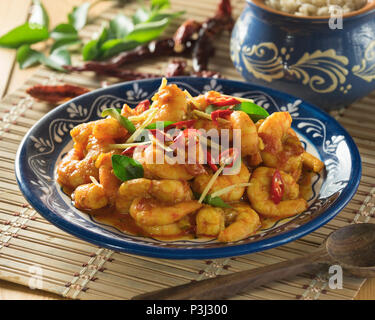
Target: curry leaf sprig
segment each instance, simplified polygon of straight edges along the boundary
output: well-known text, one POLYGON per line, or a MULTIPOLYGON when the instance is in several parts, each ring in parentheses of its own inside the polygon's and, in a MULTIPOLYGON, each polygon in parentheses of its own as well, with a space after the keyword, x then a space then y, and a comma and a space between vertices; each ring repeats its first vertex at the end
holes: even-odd
POLYGON ((159 37, 168 25, 172 19, 181 15, 185 12, 169 13, 164 13, 163 10, 170 7, 170 0, 151 0, 151 8, 140 7, 130 18, 122 14, 117 15, 114 19, 110 21, 108 25, 103 25, 102 30, 91 40, 83 47, 82 53, 84 61, 91 60, 101 60, 106 59, 120 52, 133 49, 141 44, 146 43, 159 37))
POLYGON ((11 30, 0 37, 0 47, 17 49, 16 59, 22 69, 41 64, 59 71, 66 71, 63 66, 71 64, 71 52, 80 49, 84 60, 95 60, 108 58, 122 51, 130 50, 143 43, 148 42, 160 36, 172 19, 182 14, 184 12, 166 13, 162 11, 170 6, 169 0, 151 0, 150 9, 142 7, 137 10, 134 15, 130 17, 120 14, 110 21, 108 26, 104 26, 98 36, 83 45, 78 32, 87 24, 89 10, 96 4, 103 1, 115 1, 113 0, 98 0, 92 3, 84 2, 80 6, 74 7, 67 17, 67 22, 62 23, 50 30, 48 14, 40 0, 33 0, 32 12, 27 22, 11 30), (52 44, 47 55, 30 46, 48 40, 52 38, 52 44))
POLYGON ((81 43, 78 34, 79 29, 83 27, 87 19, 88 10, 90 3, 84 3, 78 7, 73 8, 73 10, 68 16, 69 22, 60 24, 52 30, 49 30, 49 18, 48 14, 40 0, 33 0, 32 11, 30 17, 26 23, 11 30, 0 38, 0 47, 12 48, 17 49, 16 59, 19 64, 21 69, 30 67, 40 63, 50 68, 61 71, 66 71, 62 66, 71 64, 71 58, 69 50, 72 45, 76 45, 81 43), (48 40, 52 38, 53 42, 49 54, 47 55, 32 48, 31 45, 48 40))

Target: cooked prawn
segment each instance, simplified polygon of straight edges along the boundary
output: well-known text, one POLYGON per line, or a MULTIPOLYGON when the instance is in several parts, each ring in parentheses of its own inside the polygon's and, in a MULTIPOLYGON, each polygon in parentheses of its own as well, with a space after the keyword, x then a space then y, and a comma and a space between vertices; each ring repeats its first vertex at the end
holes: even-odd
POLYGON ((92 133, 95 138, 100 140, 101 139, 106 139, 110 138, 114 139, 119 138, 125 138, 128 132, 116 119, 108 117, 108 118, 103 119, 95 121, 95 125, 93 126, 92 133))
POLYGON ((144 149, 136 150, 133 155, 134 159, 141 163, 144 169, 144 177, 152 179, 161 179, 184 180, 190 180, 194 177, 186 166, 185 164, 169 164, 163 149, 155 147, 153 144, 144 149))
POLYGON ((158 238, 164 238, 164 239, 172 236, 174 237, 187 235, 192 228, 193 226, 192 221, 189 216, 186 216, 174 223, 165 225, 157 226, 149 226, 143 225, 138 223, 137 225, 144 231, 151 236, 158 238))
POLYGON ((98 169, 94 166, 94 161, 88 155, 82 160, 82 154, 76 149, 72 149, 63 159, 59 164, 57 168, 57 172, 58 176, 57 181, 65 187, 73 189, 80 185, 91 182, 90 177, 91 175, 97 179, 99 175, 98 169))
POLYGON ((84 184, 77 187, 72 195, 72 198, 76 207, 82 209, 91 209, 89 210, 99 209, 105 207, 108 203, 108 199, 105 191, 102 185, 94 183, 84 184))
POLYGON ((220 232, 218 236, 218 240, 222 242, 229 242, 241 240, 248 237, 256 232, 261 225, 260 219, 258 215, 248 204, 240 203, 236 203, 231 205, 234 210, 238 212, 234 220, 230 225, 220 232))
POLYGON ((224 219, 224 212, 221 208, 208 206, 205 206, 199 210, 196 216, 196 234, 202 236, 216 236, 225 228, 224 219))
POLYGON ((112 152, 107 153, 102 153, 95 162, 95 166, 99 168, 99 182, 103 187, 109 200, 109 204, 114 204, 116 198, 117 192, 121 182, 114 174, 113 172, 111 160, 112 152))
POLYGON ((77 166, 79 162, 82 158, 83 156, 81 152, 76 149, 71 149, 63 158, 57 167, 57 180, 60 185, 72 187, 71 180, 70 178, 72 173, 77 169, 77 166))
POLYGON ((136 224, 144 231, 151 236, 167 237, 174 236, 179 236, 183 234, 184 230, 180 228, 179 224, 177 223, 171 223, 173 224, 162 225, 152 226, 148 226, 140 224, 136 224))
MULTIPOLYGON (((247 183, 250 177, 250 173, 246 166, 241 162, 241 167, 239 173, 235 175, 222 175, 218 177, 211 188, 210 187, 209 193, 213 193, 221 189, 228 187, 232 185, 237 184, 247 183)), ((192 189, 197 193, 201 194, 204 190, 211 179, 213 174, 205 174, 197 176, 194 180, 192 184, 192 189)), ((239 201, 243 195, 245 191, 245 187, 239 187, 235 188, 220 196, 224 202, 228 202, 239 201)))
POLYGON ((241 156, 255 155, 259 153, 259 140, 257 131, 255 126, 253 122, 249 116, 245 112, 241 111, 234 111, 230 116, 229 120, 233 129, 238 129, 241 133, 241 156))
POLYGON ((227 133, 228 133, 229 141, 233 141, 233 135, 232 128, 229 121, 227 122, 220 122, 217 124, 211 120, 205 119, 197 119, 195 123, 194 124, 194 129, 198 129, 197 130, 201 129, 205 131, 208 135, 210 130, 218 130, 218 134, 220 134, 223 132, 220 130, 228 130, 227 133))
POLYGON ((92 122, 84 123, 80 124, 72 129, 70 132, 70 134, 74 142, 74 149, 75 149, 80 152, 83 153, 86 148, 89 139, 92 134, 93 129, 95 125, 95 121, 90 121, 92 122))
POLYGON ((169 121, 176 122, 181 121, 185 119, 187 114, 187 99, 185 93, 179 88, 175 84, 171 84, 166 86, 160 90, 152 97, 152 101, 157 102, 155 105, 153 103, 153 108, 158 108, 159 110, 156 115, 153 119, 152 123, 159 121, 169 121))
POLYGON ((295 215, 300 213, 307 209, 307 203, 305 199, 299 198, 299 185, 297 184, 292 176, 280 170, 280 172, 284 186, 284 194, 282 200, 277 204, 274 203, 271 198, 271 184, 273 175, 276 169, 265 167, 259 167, 253 171, 250 181, 250 184, 247 190, 247 194, 252 207, 261 215, 266 217, 283 218, 295 215))
POLYGON ((129 210, 130 214, 136 222, 142 225, 151 226, 166 225, 171 224, 179 220, 185 216, 189 214, 194 212, 202 207, 202 204, 197 201, 193 200, 180 202, 176 204, 164 204, 159 201, 155 199, 145 198, 140 197, 133 200, 129 210))
POLYGON ((129 212, 130 207, 133 200, 138 197, 152 197, 162 202, 171 204, 190 200, 192 199, 192 193, 187 181, 171 180, 152 180, 143 178, 139 178, 123 182, 118 190, 116 201, 116 207, 118 211, 124 213, 129 212))
POLYGON ((296 134, 291 128, 292 118, 288 112, 275 112, 268 117, 259 125, 258 134, 264 145, 264 149, 260 152, 265 166, 276 168, 291 174, 297 181, 302 171, 302 155, 304 151, 303 147, 296 134))

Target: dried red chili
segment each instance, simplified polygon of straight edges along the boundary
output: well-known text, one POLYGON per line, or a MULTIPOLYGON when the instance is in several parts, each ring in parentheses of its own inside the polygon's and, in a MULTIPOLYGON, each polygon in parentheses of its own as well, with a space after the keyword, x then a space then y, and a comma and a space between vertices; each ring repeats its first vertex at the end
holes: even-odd
POLYGON ((201 72, 208 69, 208 67, 209 59, 215 55, 215 49, 212 43, 212 41, 210 37, 204 32, 200 32, 200 35, 193 48, 192 55, 193 57, 192 62, 193 68, 195 72, 201 72))
POLYGON ((180 53, 184 51, 190 40, 196 40, 198 37, 198 33, 201 27, 201 24, 196 21, 192 19, 189 19, 184 22, 176 31, 173 37, 174 43, 174 50, 176 53, 180 53))
POLYGON ((66 100, 68 100, 83 94, 89 92, 90 90, 86 88, 68 84, 62 85, 36 85, 27 89, 27 93, 36 99, 52 103, 57 103, 66 100))
POLYGON ((207 78, 207 77, 214 78, 223 78, 223 76, 218 72, 207 70, 202 70, 204 71, 197 72, 193 72, 190 74, 191 76, 207 78))
POLYGON ((221 33, 225 30, 231 31, 234 24, 234 20, 232 16, 232 10, 230 0, 222 0, 219 4, 216 12, 214 17, 208 19, 203 23, 201 28, 199 31, 198 38, 193 47, 192 53, 193 67, 195 72, 202 72, 203 70, 207 70, 208 63, 208 59, 214 55, 214 49, 212 44, 213 40, 213 37, 221 33))
POLYGON ((185 60, 179 59, 174 59, 167 65, 165 73, 165 76, 168 77, 180 76, 185 75, 185 70, 187 66, 187 62, 185 60))
POLYGON ((271 190, 270 192, 272 201, 276 204, 279 204, 282 199, 284 192, 285 187, 279 170, 276 169, 272 177, 271 184, 271 190))

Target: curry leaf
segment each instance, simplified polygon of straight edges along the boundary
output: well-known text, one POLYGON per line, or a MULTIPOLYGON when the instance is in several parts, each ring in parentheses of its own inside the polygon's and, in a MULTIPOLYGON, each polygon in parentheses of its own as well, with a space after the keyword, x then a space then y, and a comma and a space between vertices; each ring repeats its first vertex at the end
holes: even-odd
POLYGON ((27 68, 36 64, 41 63, 45 65, 50 68, 61 71, 67 71, 63 67, 64 65, 68 65, 71 63, 70 56, 68 50, 58 49, 52 52, 48 58, 42 53, 31 49, 29 45, 22 45, 17 51, 16 59, 19 63, 21 69, 27 68))
POLYGON ((150 10, 146 8, 141 7, 137 9, 135 13, 132 17, 132 20, 135 25, 138 24, 142 23, 148 20, 150 16, 151 12, 150 10))
POLYGON ((33 0, 33 4, 30 17, 28 21, 29 23, 34 24, 40 25, 46 27, 48 30, 49 24, 49 19, 48 14, 45 9, 42 3, 38 0, 33 0))
POLYGON ((113 171, 116 177, 123 181, 126 181, 134 179, 141 178, 144 176, 144 171, 142 165, 137 161, 132 158, 122 155, 112 155, 111 159, 112 163, 113 171))
POLYGON ((91 40, 84 45, 82 52, 83 59, 86 61, 89 60, 93 60, 98 59, 101 54, 101 45, 106 42, 109 36, 109 29, 103 26, 101 31, 99 35, 96 39, 91 40))
MULTIPOLYGON (((207 194, 203 200, 203 203, 205 203, 215 207, 228 208, 232 207, 231 206, 223 201, 219 196, 215 197, 213 197, 209 194, 207 194)), ((193 191, 194 196, 197 200, 198 199, 200 198, 200 194, 193 191)))
POLYGON ((28 45, 22 45, 17 51, 16 59, 19 64, 21 69, 24 69, 40 63, 43 58, 43 54, 30 48, 30 46, 28 45))
POLYGON ((66 70, 62 67, 65 65, 70 65, 71 63, 71 58, 69 52, 65 49, 57 49, 50 54, 49 57, 44 57, 41 61, 42 63, 48 67, 59 71, 63 71, 66 72, 66 70))
POLYGON ((151 124, 145 127, 145 129, 152 129, 161 128, 165 128, 174 123, 175 122, 169 121, 158 121, 156 122, 151 124))
POLYGON ((186 12, 184 11, 178 11, 180 12, 172 13, 164 13, 154 12, 152 13, 147 21, 148 22, 158 21, 162 20, 166 18, 170 20, 180 16, 186 12))
POLYGON ((123 51, 126 51, 131 50, 135 48, 139 45, 139 43, 135 41, 125 41, 121 39, 111 39, 113 40, 109 40, 104 43, 103 44, 100 49, 100 58, 102 59, 106 59, 110 57, 123 51))
MULTIPOLYGON (((212 112, 219 109, 220 108, 218 108, 213 105, 208 105, 206 109, 205 108, 205 113, 211 114, 212 112)), ((228 108, 226 107, 225 107, 226 109, 228 108)))
POLYGON ((132 40, 141 43, 150 41, 160 36, 167 26, 169 22, 169 18, 165 18, 163 19, 158 21, 139 24, 135 26, 133 31, 128 34, 125 39, 126 40, 132 40))
POLYGON ((203 202, 212 206, 217 207, 226 208, 230 208, 231 206, 224 202, 219 196, 215 197, 211 197, 211 195, 207 194, 203 201, 203 202))
POLYGON ((86 2, 78 6, 73 8, 72 12, 68 14, 68 20, 71 25, 78 31, 82 29, 85 25, 87 21, 88 10, 89 10, 91 4, 87 2, 86 2))
POLYGON ((70 24, 68 24, 62 23, 55 27, 51 32, 50 37, 57 41, 59 40, 63 40, 70 39, 70 40, 74 39, 74 40, 78 39, 78 33, 76 29, 70 24))
POLYGON ((114 38, 118 39, 123 38, 128 34, 134 29, 134 25, 132 21, 127 17, 123 15, 119 14, 114 19, 110 21, 109 25, 109 29, 114 38))
POLYGON ((52 52, 58 49, 63 49, 72 50, 72 47, 77 48, 80 46, 81 42, 81 40, 79 39, 60 39, 62 40, 55 41, 52 46, 50 50, 50 52, 52 52))
POLYGON ((254 123, 261 119, 266 119, 269 115, 269 113, 263 108, 252 102, 245 101, 240 104, 236 105, 233 110, 239 110, 244 112, 247 113, 254 123))
POLYGON ((97 40, 91 40, 85 44, 82 50, 82 54, 84 61, 87 61, 96 59, 99 55, 100 51, 97 44, 97 40))
POLYGON ((117 109, 113 108, 109 108, 104 110, 103 109, 101 116, 104 117, 109 116, 114 118, 115 119, 124 127, 131 133, 133 133, 137 130, 136 129, 133 123, 128 119, 120 114, 121 110, 120 113, 117 109))
POLYGON ((151 9, 154 10, 162 10, 170 7, 170 1, 168 0, 151 0, 151 9))
POLYGON ((25 44, 31 44, 39 42, 48 39, 49 33, 46 27, 38 24, 25 23, 25 24, 19 26, 11 30, 0 38, 0 47, 17 48, 25 44))

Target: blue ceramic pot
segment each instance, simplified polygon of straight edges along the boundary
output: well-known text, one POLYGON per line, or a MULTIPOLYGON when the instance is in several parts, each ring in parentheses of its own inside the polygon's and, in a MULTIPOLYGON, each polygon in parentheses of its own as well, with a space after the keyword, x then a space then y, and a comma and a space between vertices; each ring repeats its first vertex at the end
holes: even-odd
POLYGON ((340 19, 333 17, 300 17, 273 10, 264 5, 262 0, 248 0, 246 5, 233 30, 231 40, 231 57, 234 65, 244 78, 250 82, 277 89, 300 97, 326 110, 336 109, 345 106, 366 95, 375 89, 375 2, 370 1, 365 7, 360 10, 342 16, 342 29, 340 29, 340 19))

